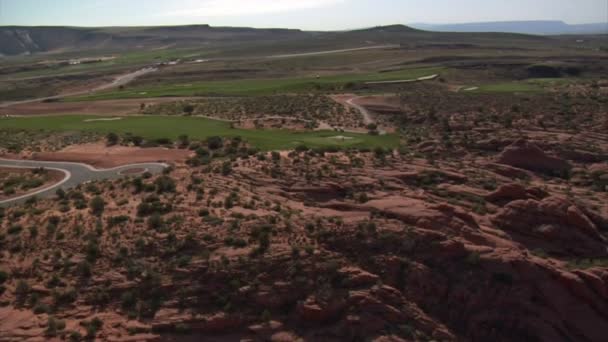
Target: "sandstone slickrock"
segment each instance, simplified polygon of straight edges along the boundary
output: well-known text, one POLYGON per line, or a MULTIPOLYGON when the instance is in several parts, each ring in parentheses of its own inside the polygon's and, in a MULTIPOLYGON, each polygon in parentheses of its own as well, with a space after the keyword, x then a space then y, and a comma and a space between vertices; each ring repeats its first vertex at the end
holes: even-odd
POLYGON ((535 144, 526 140, 520 139, 515 142, 504 149, 497 159, 497 163, 504 164, 528 170, 559 175, 561 173, 571 169, 571 165, 565 160, 547 154, 535 144))
POLYGON ((608 257, 607 240, 600 234, 595 225, 580 209, 565 199, 551 196, 539 201, 531 199, 527 200, 517 200, 509 203, 490 219, 499 227, 515 234, 517 239, 527 244, 528 243, 564 254, 570 254, 593 257, 608 257))

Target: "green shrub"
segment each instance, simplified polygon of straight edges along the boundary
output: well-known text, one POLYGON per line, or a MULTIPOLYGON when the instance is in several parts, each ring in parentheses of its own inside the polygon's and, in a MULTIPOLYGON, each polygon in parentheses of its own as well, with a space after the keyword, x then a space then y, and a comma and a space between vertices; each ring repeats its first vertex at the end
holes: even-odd
POLYGON ((93 215, 97 216, 101 216, 103 214, 105 207, 105 202, 101 197, 97 196, 90 201, 89 206, 93 215))
POLYGON ((175 192, 176 188, 176 186, 175 182, 171 177, 164 175, 158 178, 157 178, 155 182, 154 183, 156 187, 156 192, 160 194, 168 192, 175 192))

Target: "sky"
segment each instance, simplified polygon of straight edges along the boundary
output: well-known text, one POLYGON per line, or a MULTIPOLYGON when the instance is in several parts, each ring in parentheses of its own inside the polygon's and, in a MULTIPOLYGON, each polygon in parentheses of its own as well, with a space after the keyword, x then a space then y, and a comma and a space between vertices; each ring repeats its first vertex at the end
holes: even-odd
POLYGON ((0 0, 0 25, 58 25, 81 26, 135 26, 209 24, 213 26, 279 27, 312 30, 337 30, 362 28, 381 25, 417 23, 452 23, 523 20, 561 20, 571 24, 608 22, 608 0, 0 0))

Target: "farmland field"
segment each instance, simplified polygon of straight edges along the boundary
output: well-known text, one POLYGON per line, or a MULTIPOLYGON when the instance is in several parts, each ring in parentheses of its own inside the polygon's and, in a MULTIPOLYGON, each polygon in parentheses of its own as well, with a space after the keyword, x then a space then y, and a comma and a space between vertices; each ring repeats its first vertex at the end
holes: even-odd
POLYGON ((305 145, 309 147, 327 147, 325 146, 368 148, 381 147, 392 148, 398 145, 398 137, 394 135, 374 136, 365 134, 347 133, 340 133, 332 131, 302 132, 297 132, 285 130, 256 130, 234 129, 230 127, 230 123, 203 118, 191 117, 167 117, 163 116, 145 117, 127 117, 112 121, 90 121, 109 117, 93 116, 70 115, 68 116, 36 117, 1 119, 0 126, 5 129, 61 132, 80 131, 87 132, 108 133, 112 132, 121 134, 128 133, 141 136, 147 139, 157 139, 166 138, 174 140, 185 133, 192 139, 205 139, 212 136, 234 137, 239 136, 258 148, 265 150, 274 150, 294 148, 300 145, 305 145))

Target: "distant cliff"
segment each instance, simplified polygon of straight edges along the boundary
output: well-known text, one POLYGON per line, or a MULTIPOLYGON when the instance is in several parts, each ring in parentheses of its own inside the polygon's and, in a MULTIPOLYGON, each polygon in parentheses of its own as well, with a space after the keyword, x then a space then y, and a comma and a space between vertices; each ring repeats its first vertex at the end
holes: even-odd
POLYGON ((29 27, 7 26, 0 27, 0 55, 18 55, 45 52, 80 50, 117 50, 132 49, 133 47, 150 48, 169 46, 184 47, 198 45, 208 42, 224 41, 229 39, 253 41, 260 40, 276 40, 296 38, 308 35, 300 30, 276 29, 264 29, 221 27, 214 28, 207 25, 192 25, 188 26, 131 27, 101 28, 57 27, 29 27))
POLYGON ((560 21, 506 21, 504 22, 487 22, 454 24, 425 24, 421 23, 415 24, 411 24, 410 26, 418 29, 443 32, 498 32, 547 35, 576 34, 608 34, 608 23, 600 23, 576 25, 570 25, 560 21))

